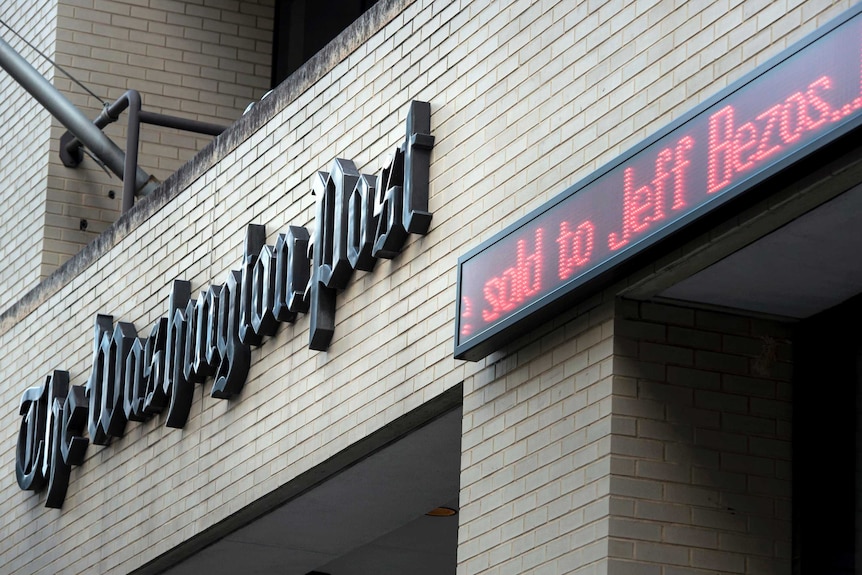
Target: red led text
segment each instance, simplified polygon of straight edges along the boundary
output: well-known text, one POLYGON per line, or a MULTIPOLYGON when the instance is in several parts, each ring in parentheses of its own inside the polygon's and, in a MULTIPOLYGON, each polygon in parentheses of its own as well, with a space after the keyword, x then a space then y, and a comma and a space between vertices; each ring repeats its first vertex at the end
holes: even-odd
POLYGON ((563 220, 560 224, 560 234, 557 240, 559 247, 559 257, 558 276, 561 280, 565 280, 572 276, 576 270, 586 265, 590 261, 594 246, 595 226, 591 221, 587 220, 578 225, 573 231, 569 227, 569 222, 563 220))
POLYGON ((534 250, 527 254, 527 245, 524 239, 517 240, 516 261, 515 266, 508 268, 499 276, 494 277, 485 283, 483 292, 486 300, 492 308, 482 310, 482 318, 487 322, 494 321, 502 314, 514 309, 527 299, 539 293, 542 287, 543 249, 543 228, 538 228, 535 232, 534 250))
POLYGON ((686 188, 685 171, 690 162, 686 154, 694 147, 694 139, 688 135, 678 141, 673 148, 669 147, 661 150, 656 157, 654 176, 651 182, 635 188, 635 177, 634 168, 626 168, 624 172, 624 182, 622 228, 620 232, 612 232, 608 237, 608 246, 612 251, 617 250, 628 244, 632 237, 645 231, 654 223, 664 220, 667 216, 668 184, 672 179, 672 202, 669 207, 672 211, 682 209, 686 204, 685 194, 686 188))
POLYGON ((807 86, 806 91, 793 93, 782 102, 772 106, 751 120, 737 126, 734 106, 728 105, 715 112, 709 119, 707 186, 707 193, 714 193, 729 185, 736 175, 750 170, 796 142, 804 133, 816 130, 826 124, 837 122, 862 107, 862 94, 840 108, 834 108, 824 97, 833 86, 830 76, 822 76, 807 86))

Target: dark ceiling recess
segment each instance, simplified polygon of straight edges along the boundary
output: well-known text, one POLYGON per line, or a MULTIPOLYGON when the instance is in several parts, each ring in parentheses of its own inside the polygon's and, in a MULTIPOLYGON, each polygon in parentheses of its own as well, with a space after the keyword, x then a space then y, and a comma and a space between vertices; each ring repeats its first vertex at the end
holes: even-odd
POLYGON ((272 86, 275 87, 296 70, 352 23, 374 4, 377 0, 276 0, 273 45, 272 86))

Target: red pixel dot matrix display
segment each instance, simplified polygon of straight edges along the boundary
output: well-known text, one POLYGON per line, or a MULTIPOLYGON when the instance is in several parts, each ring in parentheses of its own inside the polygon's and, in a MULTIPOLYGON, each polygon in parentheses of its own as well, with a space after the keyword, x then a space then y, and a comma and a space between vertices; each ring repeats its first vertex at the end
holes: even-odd
POLYGON ((799 158, 862 122, 862 14, 852 14, 768 64, 640 146, 564 192, 560 196, 459 259, 455 357, 474 360, 484 357, 508 338, 518 335, 518 323, 590 280, 758 182, 766 174, 799 158))

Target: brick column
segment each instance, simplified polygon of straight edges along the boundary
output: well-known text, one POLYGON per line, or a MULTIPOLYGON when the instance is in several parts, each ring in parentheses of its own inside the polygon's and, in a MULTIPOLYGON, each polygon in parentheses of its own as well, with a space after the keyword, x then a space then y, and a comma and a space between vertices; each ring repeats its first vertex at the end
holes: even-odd
POLYGON ((609 494, 611 466, 612 347, 613 309, 609 305, 589 311, 483 370, 464 384, 464 434, 462 440, 462 476, 458 560, 458 574, 570 573, 587 574, 605 573, 611 505, 609 494))
POLYGON ((612 574, 664 575, 722 573, 770 574, 790 572, 791 544, 791 454, 790 349, 785 326, 738 316, 646 303, 622 302, 618 310, 615 337, 612 455, 614 474, 611 479, 610 564, 612 574))
POLYGON ((580 315, 513 351, 465 382, 458 575, 548 573, 668 575, 720 573, 790 573, 790 357, 785 326, 742 317, 670 306, 622 301, 580 315))

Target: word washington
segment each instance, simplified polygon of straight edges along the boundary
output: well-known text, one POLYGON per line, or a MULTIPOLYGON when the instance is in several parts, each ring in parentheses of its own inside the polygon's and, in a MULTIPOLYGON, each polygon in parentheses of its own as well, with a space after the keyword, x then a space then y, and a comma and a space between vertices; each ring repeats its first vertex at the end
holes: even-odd
POLYGON ((309 349, 327 350, 334 333, 337 289, 345 289, 354 270, 371 271, 379 258, 393 259, 400 252, 409 234, 427 234, 432 215, 428 210, 430 152, 435 138, 430 134, 430 104, 414 100, 408 110, 406 138, 377 176, 360 174, 351 160, 335 159, 329 172, 316 172, 311 188, 317 199, 314 237, 302 226, 292 226, 278 237, 274 246, 267 245, 264 225, 248 225, 241 269, 229 271, 223 284, 211 286, 194 301, 189 281, 174 280, 170 296, 168 316, 160 318, 146 338, 138 337, 134 324, 100 314, 95 318, 92 372, 85 386, 69 385, 69 372, 56 369, 41 386, 28 388, 22 395, 19 412, 22 417, 16 452, 16 475, 20 489, 38 491, 47 486, 46 507, 61 508, 66 495, 72 465, 82 465, 89 441, 101 446, 124 434, 127 421, 142 421, 166 411, 166 427, 181 428, 187 423, 195 386, 213 378, 212 398, 229 399, 240 393, 248 376, 252 346, 261 346, 264 336, 274 335, 280 322, 293 323, 300 312, 310 314, 309 349))

